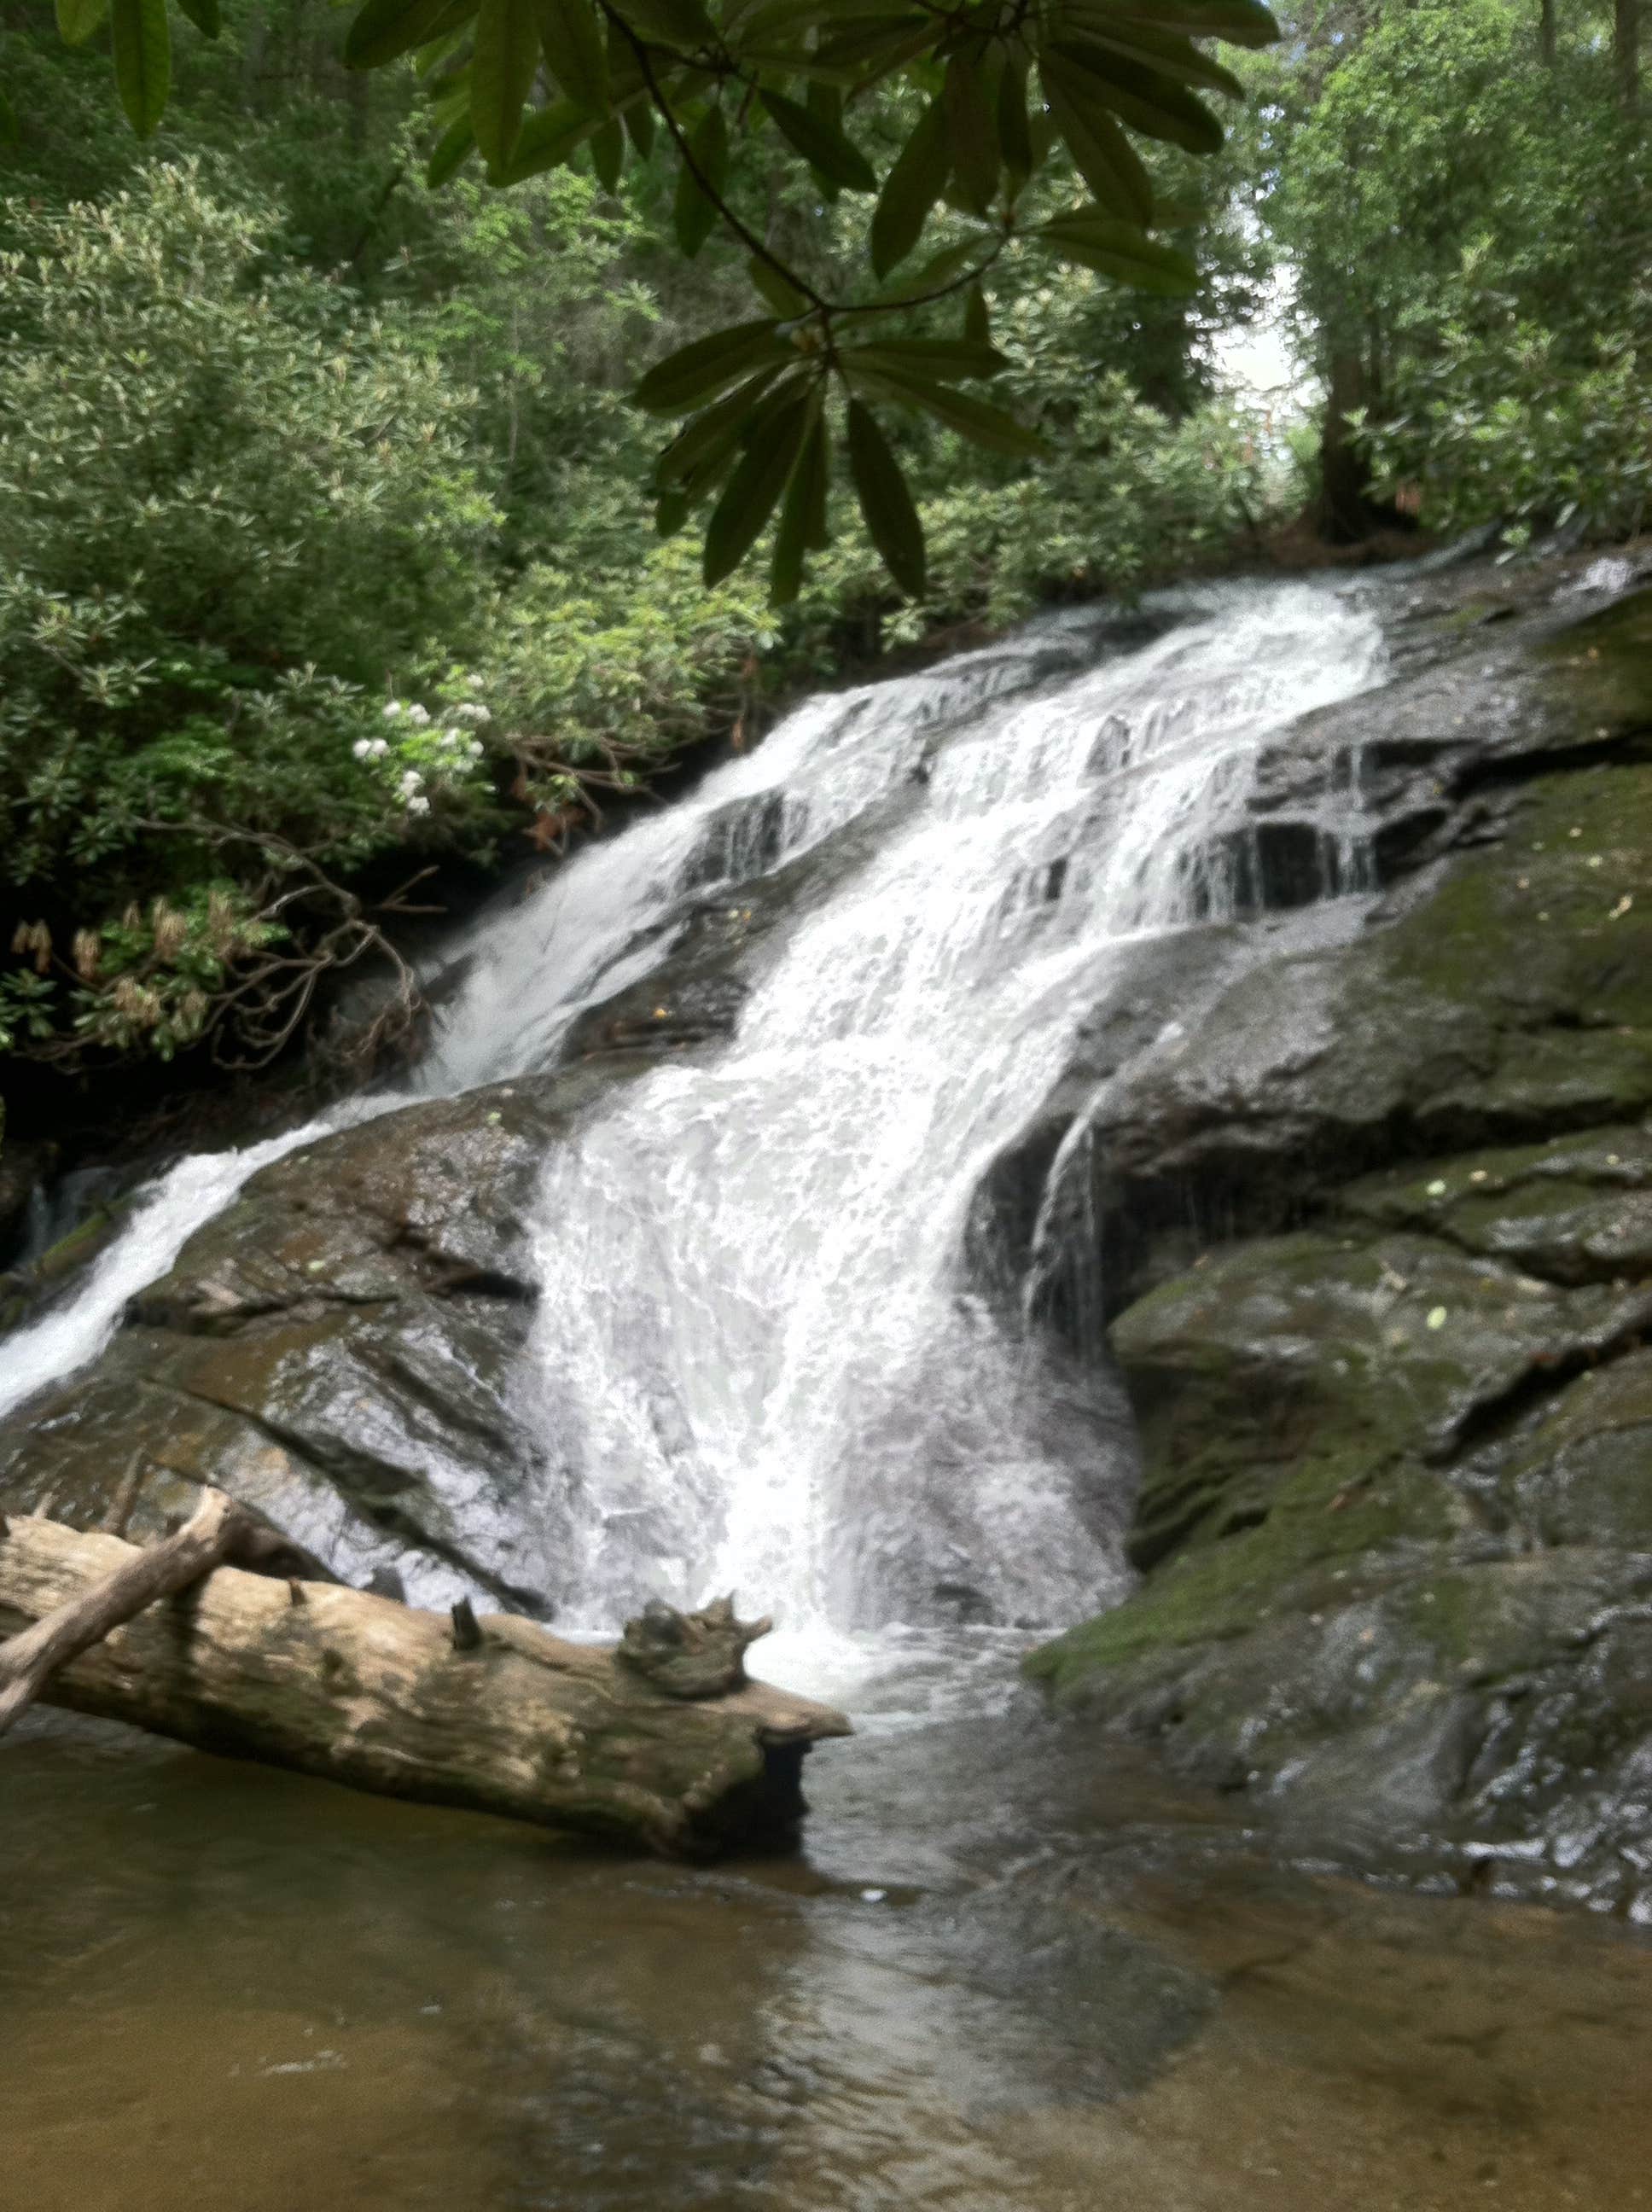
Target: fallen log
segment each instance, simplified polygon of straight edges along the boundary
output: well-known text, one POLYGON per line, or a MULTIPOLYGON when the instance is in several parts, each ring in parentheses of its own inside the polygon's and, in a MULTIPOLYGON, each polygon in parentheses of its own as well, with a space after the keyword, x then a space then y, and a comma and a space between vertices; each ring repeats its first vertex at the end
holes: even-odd
MULTIPOLYGON (((222 1492, 208 1488, 191 1517, 166 1540, 137 1550, 112 1571, 0 1646, 0 1735, 3 1735, 37 1697, 57 1670, 153 1603, 186 1588, 222 1563, 258 1565, 281 1540, 253 1521, 222 1492)), ((0 1515, 0 1541, 10 1533, 5 1517, 0 1515)))
MULTIPOLYGON (((149 1550, 35 1517, 0 1523, 0 1711, 32 1698, 126 1722, 206 1750, 255 1759, 380 1793, 483 1809, 556 1827, 611 1837, 671 1856, 702 1856, 740 1843, 789 1841, 802 1815, 801 1760, 813 1741, 850 1733, 848 1722, 830 1709, 746 1678, 739 1657, 750 1634, 725 1605, 683 1619, 678 1644, 699 1652, 722 1644, 734 1655, 716 1677, 734 1685, 716 1694, 687 1698, 611 1650, 569 1643, 517 1616, 475 1614, 465 1605, 450 1619, 335 1583, 273 1578, 214 1562, 242 1541, 234 1510, 210 1492, 186 1528, 149 1550)), ((655 1611, 646 1642, 658 1644, 664 1626, 655 1611)))

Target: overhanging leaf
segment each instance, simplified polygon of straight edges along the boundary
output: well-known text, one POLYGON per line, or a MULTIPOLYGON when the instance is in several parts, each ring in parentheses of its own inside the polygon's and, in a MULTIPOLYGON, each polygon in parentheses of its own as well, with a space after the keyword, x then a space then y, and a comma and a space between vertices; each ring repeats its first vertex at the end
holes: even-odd
POLYGON ((593 170, 598 180, 610 194, 617 191, 623 174, 627 142, 625 131, 619 118, 610 116, 594 134, 591 141, 593 170))
POLYGON ((1112 110, 1133 130, 1197 154, 1218 153, 1225 142, 1221 122, 1191 93, 1154 70, 1092 46, 1061 42, 1053 48, 1051 56, 1067 69, 1069 89, 1083 82, 1090 100, 1112 110))
POLYGON ((633 394, 635 403, 651 413, 669 414, 683 413, 708 401, 745 374, 772 362, 781 365, 795 358, 794 349, 779 336, 776 319, 765 318, 722 330, 675 352, 645 374, 633 394))
POLYGON ((755 254, 748 258, 748 270, 754 286, 779 317, 784 319, 795 319, 807 314, 810 301, 776 267, 755 254))
POLYGON ((222 33, 222 16, 219 0, 178 0, 180 10, 203 35, 211 40, 216 40, 222 33))
MULTIPOLYGON (((456 28, 450 27, 438 28, 411 58, 416 73, 421 79, 428 79, 454 58, 465 45, 467 25, 456 28)), ((462 70, 452 74, 466 76, 468 103, 468 71, 462 70)))
POLYGON ((900 589, 911 599, 922 599, 926 584, 925 547, 921 524, 900 468, 877 420, 858 398, 848 405, 847 433, 851 471, 860 507, 874 545, 900 589))
POLYGON ((1046 55, 1041 62, 1041 74, 1051 117, 1080 173, 1098 202, 1145 227, 1153 219, 1153 189, 1146 168, 1113 115, 1090 96, 1088 81, 1071 68, 1064 68, 1059 57, 1046 55))
POLYGON ((927 55, 934 42, 935 23, 933 16, 909 11, 822 37, 811 70, 853 85, 894 73, 911 60, 927 55))
POLYGON ((474 31, 471 73, 470 113, 477 144, 490 167, 502 167, 514 152, 523 125, 523 111, 538 66, 540 49, 539 27, 534 0, 482 0, 474 31))
POLYGON ((688 142, 689 157, 682 160, 673 205, 673 226, 678 244, 687 258, 695 258, 716 225, 719 213, 715 196, 721 191, 726 173, 728 152, 727 131, 720 105, 714 101, 706 111, 688 142), (700 178, 703 177, 709 190, 702 189, 700 178))
POLYGON ((141 139, 152 135, 164 111, 170 88, 171 69, 170 33, 165 0, 112 0, 111 17, 113 59, 120 99, 134 132, 141 139))
POLYGON ((871 191, 878 190, 878 178, 865 157, 840 130, 835 130, 811 109, 774 92, 765 91, 760 94, 762 106, 787 141, 823 176, 847 189, 871 191))
POLYGON ((439 140, 428 160, 426 171, 426 182, 428 189, 438 189, 458 170, 477 149, 468 112, 450 124, 439 140))
POLYGON ((1062 42, 1096 48, 1098 64, 1105 69, 1109 54, 1154 68, 1175 82, 1202 86, 1242 101, 1245 88, 1230 70, 1182 35, 1145 22, 1121 18, 1116 12, 1101 5, 1076 6, 1070 11, 1072 29, 1062 28, 1062 42))
POLYGON ((639 154, 646 159, 655 141, 655 124, 653 106, 646 100, 639 100, 628 105, 623 110, 623 121, 628 134, 639 154))
POLYGON ((435 32, 448 0, 367 0, 351 23, 344 42, 343 57, 346 65, 355 70, 377 68, 413 50, 435 32))
POLYGON ((932 210, 942 196, 951 166, 944 111, 939 101, 933 101, 925 111, 887 176, 874 213, 870 237, 874 270, 881 278, 904 259, 916 245, 932 210))
MULTIPOLYGON (((878 298, 884 307, 924 298, 932 293, 944 291, 982 259, 993 243, 986 234, 945 248, 923 263, 914 272, 880 287, 878 298)), ((839 319, 844 324, 883 319, 880 310, 852 311, 839 319)))
POLYGON ((829 471, 829 438, 825 421, 817 398, 787 484, 774 550, 770 582, 771 602, 779 607, 795 601, 801 584, 805 551, 824 543, 829 471))
POLYGON ((1198 266, 1190 257, 1130 226, 1113 220, 1102 214, 1082 212, 1053 219, 1029 235, 1066 258, 1136 289, 1169 296, 1188 296, 1196 291, 1200 282, 1198 266))
POLYGON ((716 44, 716 29, 701 0, 627 0, 624 11, 628 20, 648 38, 659 40, 688 53, 716 44))
POLYGON ((864 396, 911 410, 926 412, 951 429, 987 449, 1017 459, 1031 460, 1048 458, 1049 449, 1043 440, 1003 410, 951 386, 920 384, 918 380, 880 374, 856 366, 846 371, 853 388, 864 396))
POLYGON ((970 211, 985 216, 995 198, 1000 166, 996 118, 986 61, 981 54, 958 51, 948 61, 942 95, 954 171, 970 211))
POLYGON ((741 46, 755 45, 766 40, 823 28, 859 17, 910 21, 912 11, 900 8, 890 0, 768 0, 746 15, 740 26, 741 46))
POLYGON ((1211 37, 1249 48, 1260 48, 1277 42, 1282 35, 1277 21, 1260 0, 1139 0, 1138 5, 1121 4, 1116 11, 1121 18, 1143 20, 1160 29, 1181 32, 1194 37, 1211 37))
POLYGON ((60 35, 70 46, 79 46, 89 40, 100 27, 108 13, 109 0, 57 0, 56 18, 60 35))
POLYGON ((707 480, 704 471, 733 452, 744 431, 756 420, 758 404, 781 372, 780 363, 766 366, 734 391, 695 416, 659 457, 655 465, 654 482, 661 487, 707 480))
POLYGON ((526 117, 509 160, 489 171, 489 183, 502 188, 564 165, 600 128, 600 119, 567 100, 560 100, 526 117))
POLYGON ((997 118, 998 137, 1012 199, 1029 179, 1036 167, 1026 101, 1027 70, 1018 55, 1006 55, 999 81, 997 118))
POLYGON ((606 40, 588 0, 535 0, 538 32, 547 64, 559 89, 570 102, 594 114, 607 114, 610 106, 610 84, 606 40))
POLYGON ((865 362, 869 366, 920 375, 927 380, 951 381, 994 376, 1008 365, 1006 357, 989 344, 966 338, 894 338, 856 348, 844 358, 865 362))
POLYGON ((797 459, 817 401, 813 395, 799 395, 790 399, 746 449, 714 510, 708 527, 701 574, 708 589, 720 582, 739 564, 770 519, 797 459))

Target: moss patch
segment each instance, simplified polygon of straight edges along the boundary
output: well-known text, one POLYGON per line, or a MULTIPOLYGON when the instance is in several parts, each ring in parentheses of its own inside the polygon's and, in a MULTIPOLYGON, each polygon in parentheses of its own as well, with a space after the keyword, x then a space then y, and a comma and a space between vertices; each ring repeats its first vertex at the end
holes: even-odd
POLYGON ((1574 720, 1579 741, 1588 744, 1625 732, 1652 731, 1652 587, 1634 592, 1573 625, 1540 653, 1545 667, 1544 692, 1574 720))

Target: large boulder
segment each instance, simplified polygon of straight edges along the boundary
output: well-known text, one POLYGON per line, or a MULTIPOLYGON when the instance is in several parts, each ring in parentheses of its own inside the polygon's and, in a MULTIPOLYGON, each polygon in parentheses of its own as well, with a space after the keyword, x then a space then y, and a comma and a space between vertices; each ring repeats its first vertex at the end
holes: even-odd
POLYGON ((1131 1548, 1145 1579, 1124 1606, 1046 1647, 1031 1662, 1064 1707, 1162 1747, 1178 1769, 1258 1803, 1294 1847, 1360 1864, 1591 1903, 1652 1922, 1652 592, 1582 618, 1540 605, 1482 634, 1460 620, 1417 672, 1293 732, 1264 776, 1265 803, 1305 805, 1351 775, 1368 795, 1381 893, 1354 930, 1327 911, 1311 926, 1242 930, 1180 955, 1195 1015, 1100 1073, 1084 1161, 1088 1215, 1100 1223, 1115 1354, 1142 1423, 1145 1468, 1131 1548))
POLYGON ((141 1539, 156 1533, 211 1482, 268 1519, 330 1572, 434 1605, 476 1594, 513 1610, 549 1614, 560 1571, 556 1485, 539 1482, 548 1448, 517 1398, 538 1284, 531 1253, 536 1194, 545 1148, 611 1069, 594 1066, 403 1107, 292 1152, 251 1177, 234 1203, 189 1240, 169 1272, 132 1300, 109 1347, 92 1367, 32 1401, 0 1433, 0 1506, 141 1539))

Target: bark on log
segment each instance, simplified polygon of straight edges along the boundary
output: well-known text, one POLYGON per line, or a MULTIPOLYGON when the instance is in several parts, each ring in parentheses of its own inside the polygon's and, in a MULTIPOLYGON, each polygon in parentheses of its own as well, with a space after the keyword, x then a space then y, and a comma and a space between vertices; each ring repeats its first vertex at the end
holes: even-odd
MULTIPOLYGON (((106 1578, 91 1585, 0 1647, 0 1735, 4 1734, 58 1669, 153 1603, 187 1588, 219 1565, 232 1561, 252 1566, 283 1548, 280 1539, 258 1526, 224 1493, 208 1488, 188 1522, 165 1540, 131 1553, 106 1578)), ((0 1516, 0 1540, 9 1534, 9 1525, 0 1516)))
POLYGON ((451 1620, 337 1584, 273 1579, 224 1565, 179 1589, 185 1536, 198 1550, 228 1540, 216 1516, 148 1551, 41 1519, 13 1519, 0 1544, 0 1636, 21 1630, 24 1651, 66 1649, 47 1616, 103 1620, 108 1632, 52 1672, 9 1647, 9 1675, 30 1681, 44 1701, 133 1723, 203 1749, 264 1760, 383 1794, 459 1805, 629 1841, 668 1855, 704 1855, 740 1842, 789 1840, 802 1813, 801 1759, 815 1740, 851 1733, 847 1721, 829 1709, 756 1681, 700 1700, 671 1694, 608 1650, 568 1644, 517 1616, 480 1615, 477 1645, 458 1649, 451 1620), (144 1576, 155 1580, 145 1610, 111 1628, 110 1590, 142 1591, 144 1576))

